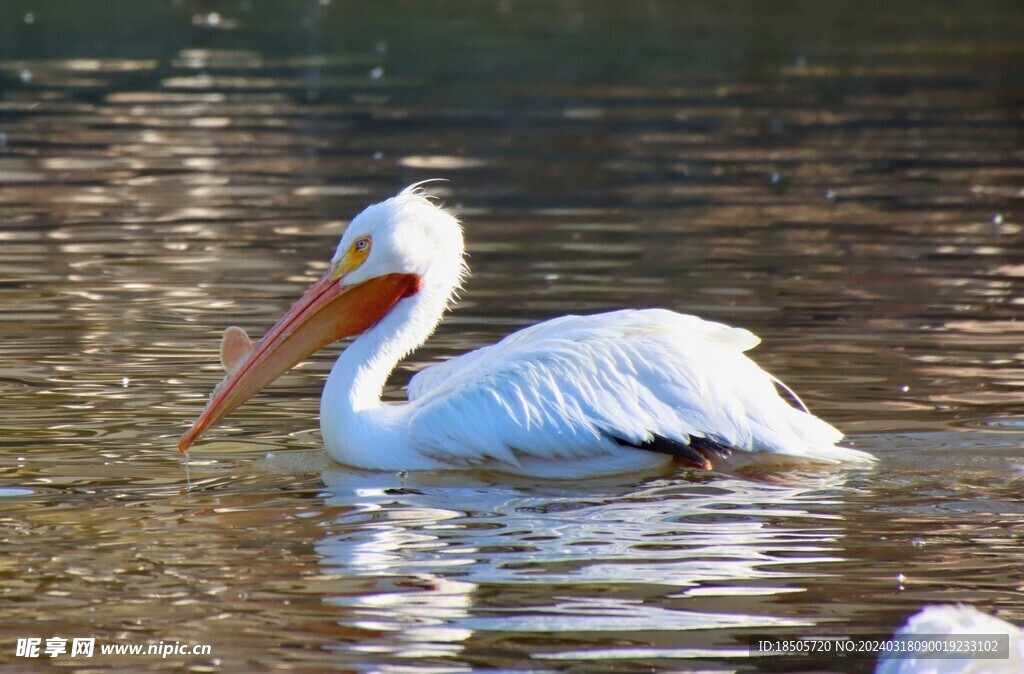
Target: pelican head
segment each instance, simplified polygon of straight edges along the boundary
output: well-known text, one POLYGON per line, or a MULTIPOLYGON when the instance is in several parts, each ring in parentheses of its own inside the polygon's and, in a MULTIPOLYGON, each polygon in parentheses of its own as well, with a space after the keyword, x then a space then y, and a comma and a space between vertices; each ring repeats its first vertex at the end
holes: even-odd
POLYGON ((331 262, 330 275, 346 286, 352 286, 390 274, 410 274, 418 277, 423 287, 445 289, 450 293, 458 286, 467 269, 463 261, 464 245, 461 225, 452 214, 435 205, 418 184, 409 187, 394 197, 368 207, 353 219, 343 235, 331 262))
POLYGON ((405 306, 404 320, 410 324, 411 342, 403 346, 408 351, 430 335, 467 271, 461 225, 453 215, 429 200, 418 183, 405 189, 395 197, 368 207, 353 219, 346 230, 327 270, 258 342, 253 344, 239 327, 225 330, 221 350, 222 361, 228 373, 223 382, 217 387, 202 414, 179 441, 179 449, 184 453, 199 436, 289 369, 330 343, 368 331, 396 308, 405 306))

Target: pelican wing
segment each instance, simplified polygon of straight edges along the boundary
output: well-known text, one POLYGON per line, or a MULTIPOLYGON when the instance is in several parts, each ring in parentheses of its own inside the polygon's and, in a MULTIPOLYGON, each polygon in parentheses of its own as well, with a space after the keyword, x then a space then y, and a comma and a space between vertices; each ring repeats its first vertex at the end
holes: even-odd
POLYGON ((777 393, 772 378, 742 353, 760 342, 751 332, 664 310, 624 311, 582 317, 566 316, 517 332, 499 343, 424 370, 410 383, 410 434, 421 452, 451 464, 470 465, 491 459, 517 465, 521 459, 591 459, 635 450, 623 449, 620 444, 644 445, 658 436, 688 444, 692 437, 705 438, 735 449, 793 455, 830 462, 850 459, 835 444, 842 435, 827 423, 786 403, 777 393))
POLYGON ((617 340, 630 335, 671 330, 678 332, 680 337, 706 340, 716 343, 723 348, 741 352, 751 349, 760 343, 760 338, 747 330, 661 309, 624 310, 589 316, 567 315, 530 326, 508 336, 499 342, 433 365, 417 373, 408 384, 408 397, 412 402, 438 388, 451 387, 451 383, 475 372, 480 366, 520 358, 531 358, 543 353, 544 348, 553 343, 582 338, 583 341, 602 340, 617 340))

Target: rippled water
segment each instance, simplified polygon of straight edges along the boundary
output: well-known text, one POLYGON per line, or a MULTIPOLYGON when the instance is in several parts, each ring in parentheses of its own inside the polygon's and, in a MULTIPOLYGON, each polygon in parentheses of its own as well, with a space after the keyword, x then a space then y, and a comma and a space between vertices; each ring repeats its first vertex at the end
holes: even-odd
POLYGON ((871 660, 781 660, 748 653, 749 635, 888 633, 925 602, 958 600, 1024 624, 1024 419, 1022 198, 1024 194, 1024 18, 1014 2, 940 10, 931 5, 752 3, 698 7, 672 2, 466 5, 460 2, 346 3, 119 2, 89 11, 67 1, 0 8, 0 513, 3 523, 0 663, 20 671, 49 664, 15 656, 17 637, 96 637, 99 643, 209 643, 209 656, 58 656, 54 665, 143 671, 470 671, 794 670, 867 671, 871 660), (324 268, 347 218, 412 181, 447 178, 431 189, 463 215, 473 271, 462 301, 433 339, 397 371, 387 395, 400 399, 410 372, 556 314, 659 305, 751 328, 764 339, 757 358, 881 463, 877 470, 764 483, 682 470, 565 485, 481 475, 372 475, 327 463, 317 429, 318 396, 332 358, 321 357, 280 380, 194 449, 189 482, 174 444, 218 379, 219 330, 236 323, 259 335, 324 268))

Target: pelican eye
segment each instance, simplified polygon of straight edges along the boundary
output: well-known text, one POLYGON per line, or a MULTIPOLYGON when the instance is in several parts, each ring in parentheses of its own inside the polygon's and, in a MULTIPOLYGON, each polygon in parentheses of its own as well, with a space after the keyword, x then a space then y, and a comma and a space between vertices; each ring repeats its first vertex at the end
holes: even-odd
POLYGON ((331 272, 332 279, 340 279, 363 264, 367 258, 369 254, 371 246, 371 236, 363 236, 352 243, 347 252, 341 259, 333 263, 334 267, 331 272))

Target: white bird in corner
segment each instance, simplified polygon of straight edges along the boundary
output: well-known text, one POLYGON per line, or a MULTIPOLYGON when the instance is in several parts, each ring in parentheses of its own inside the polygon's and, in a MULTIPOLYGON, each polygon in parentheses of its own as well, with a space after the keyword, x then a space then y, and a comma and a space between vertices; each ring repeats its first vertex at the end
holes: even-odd
POLYGON ((875 674, 1019 674, 1024 671, 1024 633, 1017 626, 982 612, 968 605, 931 605, 912 616, 895 634, 892 640, 903 643, 907 649, 884 649, 875 669, 875 674))
POLYGON ((561 317, 518 331, 497 343, 429 367, 412 377, 405 405, 381 402, 382 388, 397 363, 430 337, 466 274, 462 228, 456 217, 433 202, 418 184, 383 202, 368 207, 351 221, 326 272, 256 344, 238 327, 225 330, 220 357, 228 373, 193 426, 180 438, 179 449, 185 453, 199 436, 279 376, 324 346, 348 336, 357 336, 334 364, 321 400, 321 429, 327 452, 336 462, 363 469, 392 471, 476 469, 560 479, 617 474, 652 469, 674 460, 704 469, 754 461, 870 464, 870 454, 837 445, 843 434, 808 411, 798 397, 744 354, 761 341, 749 331, 661 309, 624 310, 594 315, 561 317))

